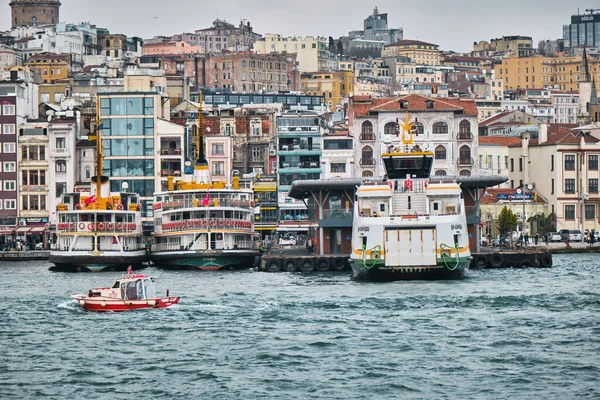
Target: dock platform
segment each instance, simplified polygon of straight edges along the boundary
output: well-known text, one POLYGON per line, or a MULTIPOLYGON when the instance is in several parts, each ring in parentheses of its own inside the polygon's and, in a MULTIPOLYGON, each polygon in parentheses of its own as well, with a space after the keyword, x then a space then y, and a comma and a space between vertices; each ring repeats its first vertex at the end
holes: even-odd
POLYGON ((308 273, 315 271, 341 271, 350 270, 348 254, 334 254, 320 255, 297 249, 277 249, 269 253, 262 255, 260 262, 260 269, 265 272, 278 272, 282 271, 289 272, 294 272, 298 271, 308 273))
POLYGON ((511 250, 494 252, 489 251, 477 253, 472 253, 472 260, 469 268, 532 268, 551 268, 553 263, 551 251, 542 250, 530 250, 520 251, 511 250))
POLYGON ((42 260, 48 260, 50 254, 50 250, 28 250, 26 251, 6 251, 0 252, 0 261, 19 261, 42 260))

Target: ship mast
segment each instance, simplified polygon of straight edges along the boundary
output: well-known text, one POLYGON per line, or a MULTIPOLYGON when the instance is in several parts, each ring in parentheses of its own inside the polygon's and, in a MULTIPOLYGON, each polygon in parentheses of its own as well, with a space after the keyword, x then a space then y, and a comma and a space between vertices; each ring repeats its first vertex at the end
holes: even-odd
POLYGON ((201 91, 199 91, 198 119, 198 133, 197 154, 198 152, 195 168, 197 170, 201 170, 208 169, 208 164, 205 156, 204 131, 202 126, 203 120, 203 95, 201 91))
POLYGON ((101 189, 102 179, 103 161, 102 156, 103 156, 101 140, 101 131, 100 108, 100 99, 97 95, 96 102, 96 116, 95 121, 94 134, 93 138, 96 142, 96 157, 97 163, 95 180, 96 188, 95 200, 94 203, 95 209, 98 209, 101 203, 101 189))

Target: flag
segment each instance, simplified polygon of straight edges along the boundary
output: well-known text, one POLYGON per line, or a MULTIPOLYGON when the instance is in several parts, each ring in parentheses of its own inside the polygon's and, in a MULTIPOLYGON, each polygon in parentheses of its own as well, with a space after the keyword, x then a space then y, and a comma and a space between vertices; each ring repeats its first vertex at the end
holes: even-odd
POLYGON ((88 197, 84 202, 86 206, 90 204, 91 203, 95 202, 96 198, 96 195, 91 195, 93 196, 88 197))
POLYGON ((512 195, 509 195, 509 203, 512 203, 512 195))
POLYGON ((209 202, 209 195, 208 192, 203 201, 203 206, 208 206, 209 202))
POLYGON ((127 275, 129 275, 127 276, 132 275, 132 266, 130 265, 127 270, 127 275))

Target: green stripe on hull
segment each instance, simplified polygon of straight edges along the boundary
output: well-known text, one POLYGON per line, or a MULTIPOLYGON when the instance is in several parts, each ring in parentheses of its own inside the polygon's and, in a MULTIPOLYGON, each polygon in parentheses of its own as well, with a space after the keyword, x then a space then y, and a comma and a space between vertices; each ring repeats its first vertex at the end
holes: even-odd
POLYGON ((374 265, 369 262, 373 260, 367 260, 366 267, 361 260, 351 260, 351 264, 355 278, 360 279, 384 281, 399 280, 419 280, 448 279, 461 277, 470 264, 470 257, 461 257, 457 266, 455 259, 451 259, 447 262, 448 266, 440 258, 435 266, 385 266, 385 260, 377 260, 374 265))

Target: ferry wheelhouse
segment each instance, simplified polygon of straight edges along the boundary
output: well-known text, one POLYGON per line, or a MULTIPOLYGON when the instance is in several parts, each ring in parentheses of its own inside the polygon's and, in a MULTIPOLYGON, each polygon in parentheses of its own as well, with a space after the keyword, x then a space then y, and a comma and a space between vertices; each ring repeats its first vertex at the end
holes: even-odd
POLYGON ((471 258, 469 248, 465 209, 461 189, 454 178, 430 176, 434 158, 433 153, 421 150, 418 145, 413 145, 411 135, 408 141, 404 139, 407 129, 410 133, 411 125, 405 122, 402 146, 382 155, 387 177, 380 181, 366 181, 358 188, 354 207, 351 264, 355 278, 373 280, 400 280, 452 278, 461 276, 468 267, 471 258))

